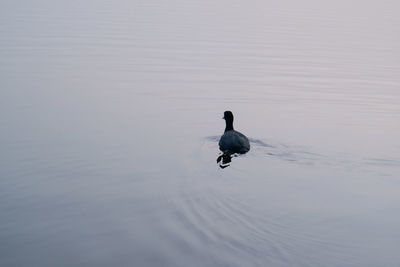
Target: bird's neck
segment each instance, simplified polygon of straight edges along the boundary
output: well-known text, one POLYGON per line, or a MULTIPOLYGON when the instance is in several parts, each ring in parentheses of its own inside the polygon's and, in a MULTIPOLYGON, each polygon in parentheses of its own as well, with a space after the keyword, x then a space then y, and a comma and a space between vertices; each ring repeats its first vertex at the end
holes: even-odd
POLYGON ((232 130, 234 130, 233 127, 233 120, 232 122, 230 121, 226 121, 226 125, 225 132, 232 130))

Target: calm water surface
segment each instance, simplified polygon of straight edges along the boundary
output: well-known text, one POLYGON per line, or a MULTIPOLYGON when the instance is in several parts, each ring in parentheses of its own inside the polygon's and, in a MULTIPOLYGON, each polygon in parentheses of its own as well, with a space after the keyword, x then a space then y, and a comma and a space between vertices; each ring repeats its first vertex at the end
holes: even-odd
POLYGON ((4 1, 0 5, 0 266, 362 266, 400 266, 400 225, 400 70, 399 5, 397 1, 273 1, 119 1, 4 1), (219 136, 224 130, 223 110, 234 111, 236 128, 250 137, 252 149, 248 154, 235 158, 229 168, 221 170, 216 163, 219 136))

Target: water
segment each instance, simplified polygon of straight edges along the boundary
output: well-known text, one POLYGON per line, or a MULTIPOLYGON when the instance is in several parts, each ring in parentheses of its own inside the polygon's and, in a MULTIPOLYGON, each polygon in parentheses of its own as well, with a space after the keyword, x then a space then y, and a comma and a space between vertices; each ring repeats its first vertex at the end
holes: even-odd
POLYGON ((400 59, 398 3, 394 1, 336 1, 327 3, 319 1, 204 1, 196 3, 185 1, 2 1, 0 5, 0 105, 0 266, 370 266, 399 266, 400 224, 400 142, 400 59), (250 137, 252 149, 247 155, 233 158, 231 166, 222 170, 217 165, 218 139, 224 128, 222 117, 224 110, 233 110, 235 117, 235 128, 250 137))

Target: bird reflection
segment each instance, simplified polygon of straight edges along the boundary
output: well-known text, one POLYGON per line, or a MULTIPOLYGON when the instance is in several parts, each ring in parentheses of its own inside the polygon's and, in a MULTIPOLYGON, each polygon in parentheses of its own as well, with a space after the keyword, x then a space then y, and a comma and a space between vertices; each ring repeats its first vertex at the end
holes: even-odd
POLYGON ((228 153, 222 153, 218 156, 217 161, 217 162, 222 169, 227 167, 230 166, 231 160, 232 158, 232 154, 228 153))

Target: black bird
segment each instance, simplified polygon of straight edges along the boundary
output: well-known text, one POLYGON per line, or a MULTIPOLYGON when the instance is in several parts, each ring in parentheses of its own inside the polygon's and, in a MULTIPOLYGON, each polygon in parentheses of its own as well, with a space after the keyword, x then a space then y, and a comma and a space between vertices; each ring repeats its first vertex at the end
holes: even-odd
POLYGON ((234 130, 233 125, 233 121, 234 117, 231 111, 225 111, 223 119, 226 121, 226 125, 224 133, 221 137, 219 141, 219 149, 224 153, 218 157, 217 162, 223 160, 222 164, 226 164, 230 162, 231 155, 237 153, 242 154, 246 153, 250 150, 250 146, 248 138, 240 132, 234 130))

